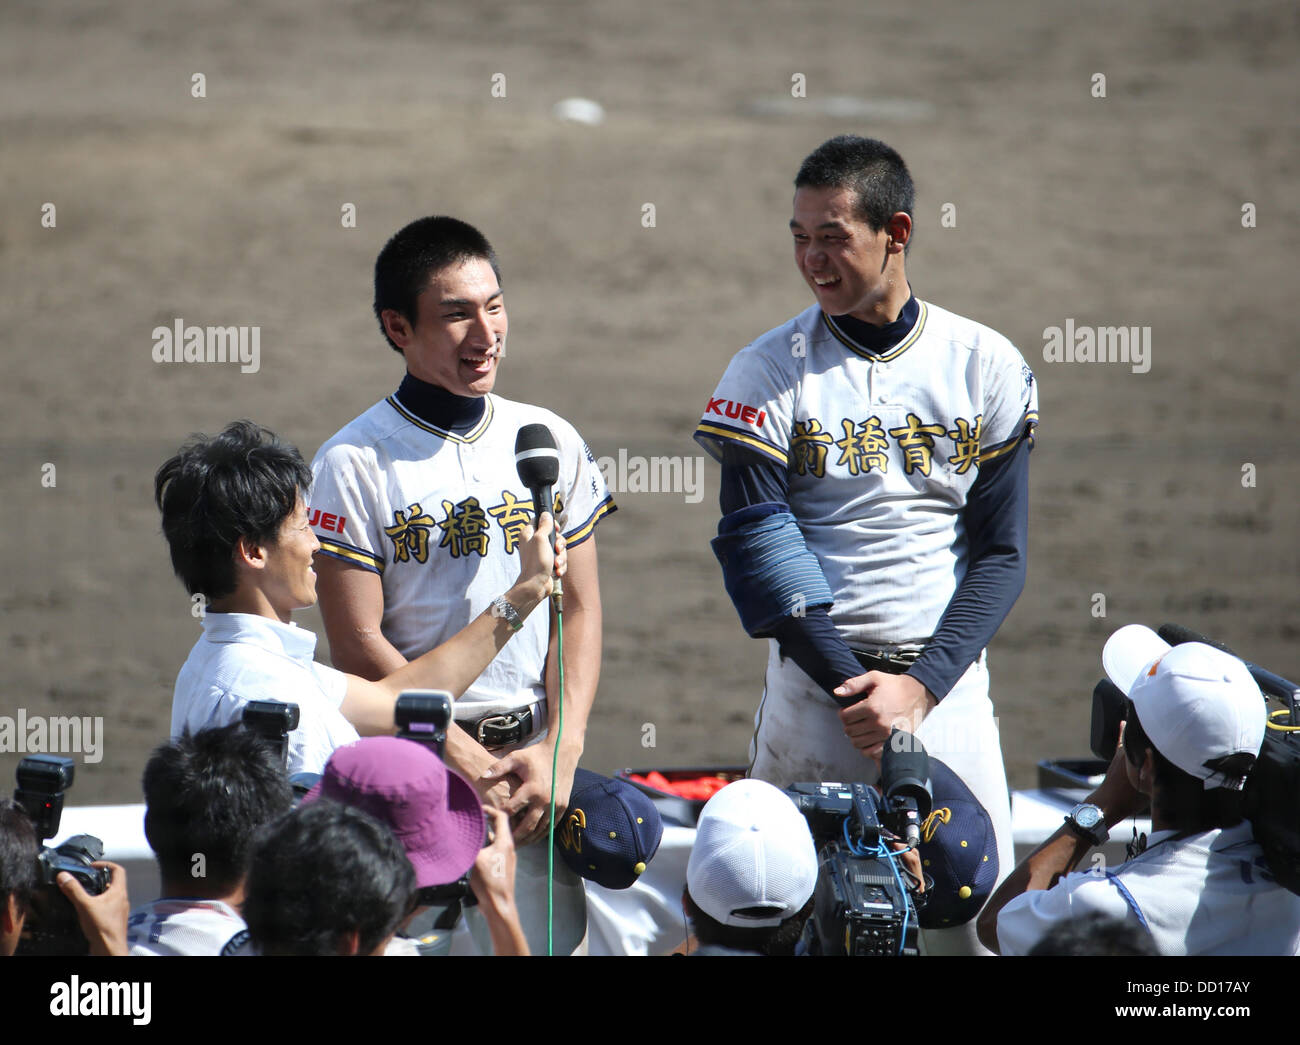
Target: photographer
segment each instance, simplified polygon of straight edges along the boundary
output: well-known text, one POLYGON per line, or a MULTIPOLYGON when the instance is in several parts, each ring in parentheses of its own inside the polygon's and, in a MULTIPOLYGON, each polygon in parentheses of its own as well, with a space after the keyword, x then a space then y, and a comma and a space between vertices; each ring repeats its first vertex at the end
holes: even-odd
MULTIPOLYGON (((40 845, 30 819, 13 801, 0 799, 0 956, 12 956, 19 945, 30 902, 39 885, 37 857, 40 851, 40 845)), ((82 932, 89 944, 91 955, 126 955, 126 919, 129 908, 125 869, 106 861, 96 861, 92 866, 109 870, 111 876, 108 888, 98 896, 89 895, 71 874, 60 873, 56 884, 73 906, 82 932)))
POLYGON ((363 812, 328 801, 299 806, 275 824, 254 850, 248 878, 244 911, 254 952, 274 956, 380 955, 411 911, 415 892, 415 874, 400 844, 388 828, 363 812))
POLYGON ((818 869, 817 855, 808 825, 791 800, 776 787, 759 780, 739 780, 723 788, 706 803, 698 819, 696 838, 688 863, 683 905, 700 946, 689 953, 700 955, 743 955, 790 956, 811 910, 818 869))
MULTIPOLYGON (((368 737, 334 751, 320 781, 302 801, 305 806, 322 799, 362 810, 390 828, 403 847, 416 875, 417 903, 423 906, 429 890, 454 884, 473 869, 468 881, 485 919, 496 955, 527 955, 529 951, 515 904, 515 851, 506 814, 491 808, 494 838, 485 846, 485 813, 473 788, 423 745, 402 738, 368 737)), ((413 946, 399 936, 388 948, 390 954, 414 954, 413 946)))
POLYGON ((1149 933, 1158 952, 1165 955, 1296 954, 1300 949, 1300 898, 1281 887, 1269 872, 1249 823, 1242 818, 1242 788, 1265 740, 1266 705, 1248 669, 1239 659, 1197 642, 1171 647, 1147 628, 1128 625, 1110 637, 1102 655, 1108 676, 1130 699, 1126 730, 1102 784, 1066 818, 1065 824, 1017 868, 992 897, 979 920, 979 935, 987 947, 1008 954, 1026 954, 1057 925, 1099 913, 1118 918, 1149 933), (1093 846, 1106 842, 1109 828, 1140 810, 1147 796, 1151 802, 1153 832, 1143 848, 1117 868, 1070 874, 1093 846))
POLYGON ((11 956, 18 945, 31 896, 38 883, 36 863, 39 845, 30 821, 20 808, 9 799, 0 799, 0 956, 11 956))
POLYGON ((133 955, 219 955, 236 949, 248 934, 238 908, 242 905, 249 854, 258 829, 291 809, 292 791, 279 760, 268 744, 239 723, 201 731, 158 748, 148 762, 142 779, 146 805, 145 834, 158 860, 162 897, 135 910, 130 915, 128 941, 133 955))

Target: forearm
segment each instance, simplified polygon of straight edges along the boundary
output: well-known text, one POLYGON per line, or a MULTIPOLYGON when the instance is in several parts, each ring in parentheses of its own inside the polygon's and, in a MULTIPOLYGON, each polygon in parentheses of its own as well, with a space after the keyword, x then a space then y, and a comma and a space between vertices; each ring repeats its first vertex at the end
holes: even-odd
MULTIPOLYGON (((385 677, 380 683, 396 697, 402 690, 414 688, 448 690, 455 699, 462 695, 482 673, 515 633, 507 619, 492 616, 490 611, 486 610, 450 639, 385 677)), ((526 618, 546 597, 541 584, 535 581, 517 582, 504 596, 521 618, 526 618)))
POLYGON ((548 698, 548 727, 552 740, 559 736, 561 750, 569 754, 575 766, 585 746, 585 734, 599 679, 601 663, 602 617, 599 601, 593 606, 571 600, 566 591, 566 602, 562 616, 564 664, 562 701, 560 679, 560 625, 553 613, 551 639, 547 660, 546 687, 548 698), (560 717, 561 706, 563 710, 562 732, 560 717))
POLYGON ((991 553, 972 563, 953 596, 924 652, 907 673, 921 682, 941 701, 993 638, 1023 589, 1025 574, 1024 557, 1013 551, 991 553))
POLYGON ((1028 891, 1049 889, 1064 875, 1074 870, 1092 846, 1063 824, 1058 830, 1015 868, 989 899, 978 918, 977 929, 980 940, 989 950, 1000 953, 997 931, 998 914, 1009 902, 1028 891))
POLYGON ((473 783, 481 776, 484 770, 497 759, 463 729, 453 722, 448 729, 444 753, 446 763, 473 783))
MULTIPOLYGON (((997 918, 1003 907, 1015 898, 1028 891, 1049 889, 1064 875, 1074 870, 1092 847, 1089 843, 1064 823, 1052 836, 1025 859, 1000 886, 987 903, 979 918, 977 928, 980 939, 989 949, 1001 953, 997 938, 997 918)), ((1125 763, 1126 755, 1122 747, 1117 752, 1101 784, 1085 799, 1085 803, 1095 805, 1102 811, 1107 828, 1111 828, 1127 817, 1136 814, 1144 799, 1130 784, 1125 763)))
POLYGON ((529 946, 520 922, 518 912, 513 900, 496 902, 486 905, 480 903, 480 908, 488 927, 493 949, 493 954, 497 956, 530 956, 529 946))
POLYGON ((326 620, 332 663, 337 669, 370 681, 378 681, 397 671, 407 664, 407 659, 391 644, 378 627, 369 628, 358 625, 342 629, 330 627, 330 621, 327 615, 326 620))
POLYGON ((826 692, 841 703, 846 702, 835 697, 834 690, 846 680, 861 675, 864 669, 835 627, 826 607, 809 607, 803 617, 786 617, 775 629, 774 636, 778 641, 782 655, 791 659, 826 692))
POLYGON ((1008 455, 984 465, 969 493, 963 516, 968 542, 969 564, 923 653, 908 673, 923 683, 937 698, 942 699, 990 642, 1024 588, 1027 560, 1029 455, 1031 444, 1026 438, 1008 455))

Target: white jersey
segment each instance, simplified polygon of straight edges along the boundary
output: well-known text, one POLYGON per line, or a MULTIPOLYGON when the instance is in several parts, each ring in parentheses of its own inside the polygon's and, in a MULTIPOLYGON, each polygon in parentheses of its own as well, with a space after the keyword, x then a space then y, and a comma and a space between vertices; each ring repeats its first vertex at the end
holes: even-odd
POLYGON ((133 910, 129 916, 127 942, 132 956, 212 956, 232 954, 244 944, 248 935, 246 925, 239 913, 227 904, 218 900, 173 898, 156 900, 133 910))
POLYGON ((735 356, 704 411, 694 438, 718 459, 727 443, 749 448, 789 469, 789 504, 809 548, 818 558, 835 599, 831 617, 850 645, 871 646, 923 642, 932 636, 968 565, 968 545, 961 512, 981 464, 1010 452, 1037 424, 1037 392, 1033 374, 1011 342, 991 329, 921 301, 914 328, 893 348, 876 356, 858 344, 816 306, 762 336, 735 356))
MULTIPOLYGON (((386 398, 346 426, 320 448, 312 464, 314 479, 309 517, 324 553, 382 576, 384 607, 381 629, 388 641, 409 661, 451 638, 515 583, 519 574, 518 544, 523 527, 532 521, 532 498, 516 473, 514 447, 520 426, 544 423, 556 437, 561 473, 555 487, 557 522, 571 548, 591 536, 598 521, 615 507, 590 450, 572 426, 549 410, 488 394, 482 419, 467 433, 457 434, 431 426, 404 407, 395 395, 386 398)), ((472 707, 474 716, 515 708, 546 698, 544 669, 549 637, 548 615, 543 607, 534 613, 457 703, 472 707)))

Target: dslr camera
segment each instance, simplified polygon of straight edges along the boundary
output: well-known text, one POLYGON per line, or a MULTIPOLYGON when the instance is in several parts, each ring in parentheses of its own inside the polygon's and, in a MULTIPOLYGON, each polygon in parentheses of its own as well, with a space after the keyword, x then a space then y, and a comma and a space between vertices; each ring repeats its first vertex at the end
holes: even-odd
MULTIPOLYGON (((98 838, 88 835, 76 835, 55 848, 43 845, 37 857, 39 876, 16 955, 87 955, 90 946, 80 929, 75 909, 58 887, 57 876, 64 871, 72 874, 89 895, 101 895, 110 883, 110 871, 91 865, 103 858, 103 844, 98 838)), ((17 769, 17 786, 13 799, 33 823, 38 838, 43 842, 58 833, 66 790, 73 784, 75 764, 71 758, 42 754, 23 757, 17 769)))

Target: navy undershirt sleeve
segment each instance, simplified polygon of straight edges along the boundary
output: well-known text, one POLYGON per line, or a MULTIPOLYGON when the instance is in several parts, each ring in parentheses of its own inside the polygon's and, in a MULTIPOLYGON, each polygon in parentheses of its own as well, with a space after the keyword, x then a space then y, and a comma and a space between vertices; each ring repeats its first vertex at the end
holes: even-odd
MULTIPOLYGON (((863 674, 863 669, 839 633, 824 606, 809 607, 802 617, 785 617, 773 631, 783 656, 793 659, 798 666, 829 694, 845 680, 863 674)), ((748 450, 725 444, 723 451, 720 493, 720 506, 724 517, 748 507, 755 506, 775 511, 788 509, 788 473, 785 467, 748 450)))
POLYGON ((925 650, 908 672, 924 684, 939 700, 944 697, 993 637, 1023 589, 1027 563, 1029 453, 1033 443, 1025 438, 1007 456, 982 467, 969 493, 963 515, 969 546, 968 567, 925 650))
MULTIPOLYGON (((982 467, 963 509, 968 542, 968 568, 923 654, 908 672, 941 701, 993 636, 1023 589, 1027 557, 1029 440, 1022 440, 1015 450, 1002 459, 982 467)), ((786 617, 773 632, 782 651, 829 694, 846 679, 863 673, 863 669, 837 630, 825 608, 815 606, 802 617, 786 617)), ((788 469, 741 447, 727 446, 723 450, 720 505, 724 516, 751 505, 788 505, 788 469)))

